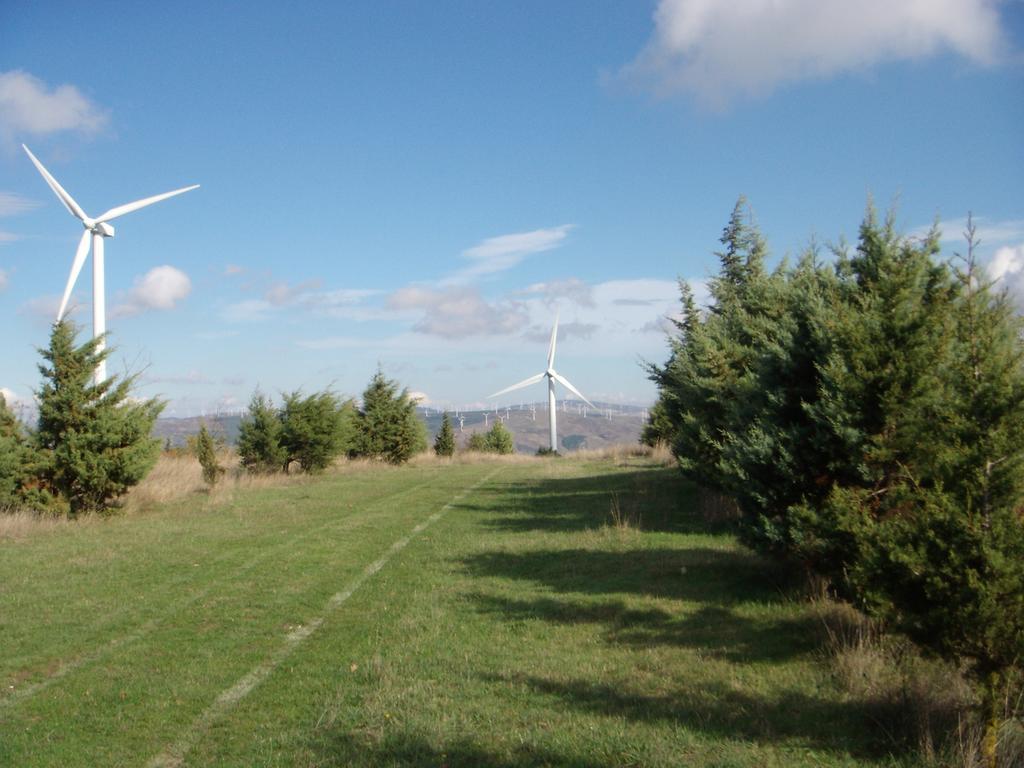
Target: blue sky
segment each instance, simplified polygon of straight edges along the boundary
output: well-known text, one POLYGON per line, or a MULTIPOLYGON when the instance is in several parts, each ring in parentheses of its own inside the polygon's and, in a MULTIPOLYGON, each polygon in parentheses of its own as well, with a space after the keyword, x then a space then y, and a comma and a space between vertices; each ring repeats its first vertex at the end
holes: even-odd
MULTIPOLYGON (((797 253, 811 240, 853 239, 869 193, 884 207, 896 201, 900 225, 910 233, 937 219, 946 222, 948 254, 959 247, 959 221, 970 209, 981 224, 982 255, 1010 288, 1024 296, 1024 140, 1024 5, 1019 0, 843 1, 473 2, 358 2, 315 5, 91 3, 86 25, 75 3, 25 3, 0 10, 0 322, 5 331, 0 386, 11 399, 27 398, 39 384, 36 347, 44 345, 81 231, 19 149, 25 142, 88 213, 193 183, 202 188, 118 219, 116 237, 106 242, 108 326, 116 350, 110 370, 140 372, 141 394, 166 397, 170 416, 241 407, 256 387, 271 394, 297 388, 359 393, 378 366, 435 405, 466 405, 542 369, 554 312, 562 321, 557 368, 591 399, 645 404, 656 395, 638 361, 666 357, 662 318, 677 307, 676 278, 700 281, 714 272, 717 239, 738 195, 747 195, 776 258, 797 253)), ((90 332, 91 274, 87 265, 75 290, 76 319, 90 332)))

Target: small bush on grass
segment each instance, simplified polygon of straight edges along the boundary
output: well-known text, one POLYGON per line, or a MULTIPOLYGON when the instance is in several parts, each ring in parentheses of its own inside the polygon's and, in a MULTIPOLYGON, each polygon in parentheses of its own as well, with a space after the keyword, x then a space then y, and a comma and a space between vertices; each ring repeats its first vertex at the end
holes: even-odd
POLYGON ((214 487, 227 470, 218 462, 215 442, 208 430, 204 422, 195 438, 195 454, 201 466, 203 479, 208 487, 214 487))
POLYGON ((506 455, 514 453, 514 445, 512 433, 507 429, 501 421, 496 421, 488 432, 476 432, 471 435, 465 447, 469 451, 506 455))

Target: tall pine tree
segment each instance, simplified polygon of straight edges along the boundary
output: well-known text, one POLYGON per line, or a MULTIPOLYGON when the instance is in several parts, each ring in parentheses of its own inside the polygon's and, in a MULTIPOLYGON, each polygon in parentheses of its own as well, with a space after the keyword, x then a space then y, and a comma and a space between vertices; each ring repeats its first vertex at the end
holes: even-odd
POLYGON ((55 490, 66 504, 69 516, 103 510, 114 500, 143 479, 157 461, 161 442, 152 436, 152 428, 164 404, 155 399, 140 401, 130 397, 136 376, 128 376, 119 380, 116 376, 98 384, 92 383, 96 364, 110 355, 110 350, 99 350, 99 339, 91 339, 76 347, 76 327, 64 319, 53 326, 49 348, 39 350, 45 362, 38 367, 45 381, 37 394, 39 402, 39 419, 33 442, 41 454, 40 474, 48 486, 55 490))
POLYGON ((252 396, 246 415, 242 419, 239 427, 238 450, 241 464, 249 473, 266 474, 285 470, 288 459, 286 450, 281 444, 281 423, 279 413, 267 397, 257 391, 252 396))
POLYGON ((383 459, 391 463, 398 464, 405 462, 415 454, 426 449, 426 435, 423 423, 416 415, 416 402, 411 399, 407 390, 399 392, 397 382, 387 379, 379 368, 362 396, 362 407, 358 420, 357 455, 383 459))
POLYGON ((455 439, 451 422, 448 412, 443 413, 441 427, 434 441, 434 451, 437 456, 450 457, 454 454, 455 448, 455 439))

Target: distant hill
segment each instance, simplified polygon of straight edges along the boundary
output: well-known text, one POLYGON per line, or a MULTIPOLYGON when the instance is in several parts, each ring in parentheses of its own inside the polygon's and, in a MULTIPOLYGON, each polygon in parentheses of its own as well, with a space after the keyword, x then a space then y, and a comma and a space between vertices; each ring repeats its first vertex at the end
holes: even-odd
POLYGON ((163 441, 170 440, 172 446, 177 447, 185 445, 187 437, 197 434, 201 424, 205 422, 208 428, 214 436, 222 438, 229 444, 233 445, 237 442, 242 414, 225 414, 221 415, 200 416, 177 418, 162 418, 158 419, 154 428, 154 435, 163 441))
MULTIPOLYGON (((558 402, 557 427, 560 451, 597 449, 616 444, 638 442, 644 421, 645 408, 596 403, 600 411, 588 408, 584 417, 583 404, 574 401, 558 402)), ((513 435, 516 451, 520 453, 535 453, 538 449, 549 445, 547 403, 523 406, 487 411, 473 411, 459 412, 463 419, 462 432, 455 413, 450 413, 458 445, 463 446, 473 432, 487 431, 497 418, 505 418, 505 425, 513 435)), ((432 409, 419 409, 426 422, 432 439, 440 427, 442 415, 432 409)))
MULTIPOLYGON (((638 442, 643 424, 645 408, 598 403, 599 413, 587 407, 585 417, 581 402, 559 401, 557 419, 559 451, 603 448, 609 445, 638 442)), ((460 411, 464 423, 461 429, 454 411, 450 414, 458 445, 463 446, 473 432, 485 431, 493 425, 495 418, 506 418, 506 426, 513 434, 516 451, 522 453, 534 453, 541 447, 548 448, 548 422, 547 403, 542 403, 489 411, 460 411)), ((226 414, 200 417, 160 418, 153 433, 163 441, 170 440, 173 446, 184 445, 188 436, 196 434, 204 420, 210 430, 230 444, 236 444, 241 414, 226 414)), ((441 413, 433 409, 420 407, 417 413, 426 423, 431 443, 441 424, 441 413)))

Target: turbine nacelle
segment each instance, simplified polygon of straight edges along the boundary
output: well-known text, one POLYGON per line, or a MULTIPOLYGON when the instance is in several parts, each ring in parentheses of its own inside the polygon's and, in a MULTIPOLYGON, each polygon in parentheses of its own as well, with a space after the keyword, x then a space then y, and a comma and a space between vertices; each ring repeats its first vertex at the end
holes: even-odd
POLYGON ((114 237, 115 233, 115 228, 106 222, 98 222, 90 218, 87 218, 82 221, 84 228, 94 234, 109 238, 114 237))

